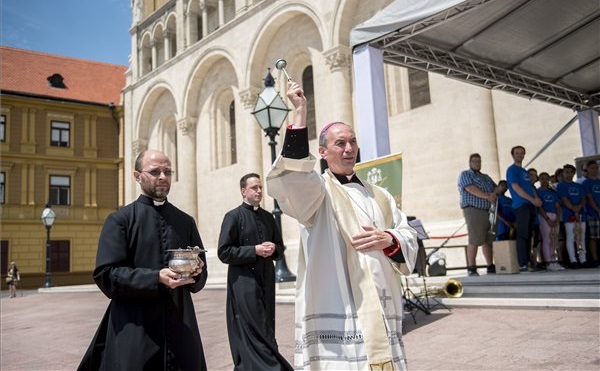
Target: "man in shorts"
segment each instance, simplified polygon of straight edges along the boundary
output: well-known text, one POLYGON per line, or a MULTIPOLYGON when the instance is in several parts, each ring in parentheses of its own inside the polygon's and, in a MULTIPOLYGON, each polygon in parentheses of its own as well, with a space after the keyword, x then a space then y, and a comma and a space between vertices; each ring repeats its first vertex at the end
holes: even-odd
POLYGON ((493 263, 493 257, 492 244, 494 239, 494 235, 490 229, 491 227, 489 217, 490 208, 493 203, 495 205, 497 197, 496 190, 497 185, 487 174, 481 173, 481 157, 478 153, 470 154, 469 163, 469 169, 460 173, 458 180, 458 188, 460 196, 460 205, 462 209, 467 226, 468 235, 467 256, 467 268, 469 276, 479 276, 476 266, 476 258, 478 246, 482 246, 483 253, 487 266, 487 273, 491 274, 495 273, 495 266, 493 263))

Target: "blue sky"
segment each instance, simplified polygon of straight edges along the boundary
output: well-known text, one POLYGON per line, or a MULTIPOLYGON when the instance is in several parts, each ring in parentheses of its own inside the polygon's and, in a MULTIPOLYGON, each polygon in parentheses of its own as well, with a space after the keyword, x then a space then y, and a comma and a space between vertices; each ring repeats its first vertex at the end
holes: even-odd
POLYGON ((131 25, 131 0, 0 0, 1 18, 0 45, 83 59, 127 66, 131 48, 131 39, 129 32, 131 25))

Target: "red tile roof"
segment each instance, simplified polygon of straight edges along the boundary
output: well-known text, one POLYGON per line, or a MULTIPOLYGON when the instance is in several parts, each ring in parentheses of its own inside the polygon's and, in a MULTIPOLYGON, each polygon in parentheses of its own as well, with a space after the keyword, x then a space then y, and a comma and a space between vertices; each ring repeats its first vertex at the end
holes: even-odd
POLYGON ((0 46, 0 90, 4 93, 16 93, 50 98, 70 100, 99 104, 112 104, 121 105, 121 92, 125 85, 125 74, 127 67, 123 66, 72 58, 15 48, 0 46), (52 88, 47 78, 55 74, 61 75, 66 89, 52 88))

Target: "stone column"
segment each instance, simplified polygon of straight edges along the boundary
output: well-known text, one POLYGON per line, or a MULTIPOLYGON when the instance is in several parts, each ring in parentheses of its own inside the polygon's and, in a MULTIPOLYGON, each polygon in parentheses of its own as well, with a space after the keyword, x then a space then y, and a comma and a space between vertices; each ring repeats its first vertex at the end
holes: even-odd
POLYGON ((238 159, 245 162, 244 166, 255 169, 262 176, 267 176, 263 171, 262 151, 263 145, 261 141, 264 134, 261 129, 252 113, 255 107, 260 92, 259 88, 251 87, 240 92, 240 102, 243 109, 239 111, 240 120, 237 122, 244 123, 239 127, 244 127, 248 128, 244 135, 247 139, 244 144, 248 147, 242 149, 241 154, 238 159))
POLYGON ((203 38, 207 37, 208 33, 208 11, 207 6, 204 1, 200 3, 200 7, 202 14, 202 38, 203 38))
POLYGON ((143 48, 144 47, 139 46, 137 50, 136 57, 136 61, 137 67, 135 76, 137 80, 138 79, 142 77, 146 72, 145 61, 145 54, 143 48))
POLYGON ((164 49, 164 60, 165 62, 169 60, 172 56, 171 55, 171 49, 169 35, 169 30, 165 28, 163 37, 164 49))
POLYGON ((157 43, 153 38, 151 41, 151 51, 152 55, 151 66, 151 71, 156 69, 158 65, 158 60, 157 55, 158 57, 157 48, 157 43))
MULTIPOLYGON (((189 3, 186 1, 177 1, 175 8, 177 17, 176 20, 175 30, 171 30, 171 32, 175 32, 175 41, 177 49, 173 55, 168 54, 173 58, 180 50, 184 50, 189 42, 186 36, 186 18, 187 12, 185 8, 189 3)), ((169 31, 165 29, 166 33, 169 31)))
POLYGON ((331 73, 331 85, 333 89, 330 94, 335 93, 336 99, 332 100, 333 104, 330 107, 332 113, 329 119, 344 122, 350 125, 353 125, 353 110, 350 80, 350 49, 343 45, 339 45, 323 53, 331 73))
POLYGON ((224 5, 223 0, 218 0, 218 16, 219 28, 222 27, 225 22, 224 11, 224 5))
POLYGON ((183 195, 185 202, 180 202, 180 207, 186 212, 198 220, 198 196, 197 177, 196 150, 195 133, 197 118, 189 116, 178 120, 177 125, 177 146, 178 170, 176 174, 177 180, 176 187, 179 195, 183 195))
POLYGON ((135 26, 135 31, 131 37, 131 54, 129 59, 129 63, 131 71, 132 76, 137 79, 141 76, 140 70, 142 69, 140 65, 139 51, 138 40, 137 41, 138 35, 138 28, 139 27, 135 26))

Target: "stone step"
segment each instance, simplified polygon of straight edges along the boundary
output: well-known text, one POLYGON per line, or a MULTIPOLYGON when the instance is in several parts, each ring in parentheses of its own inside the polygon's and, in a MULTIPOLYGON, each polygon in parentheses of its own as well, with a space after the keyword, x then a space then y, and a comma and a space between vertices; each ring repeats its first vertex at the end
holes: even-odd
MULTIPOLYGON (((415 297, 425 303, 426 307, 465 307, 480 306, 516 308, 520 307, 539 308, 559 308, 583 310, 600 310, 600 269, 595 269, 568 270, 557 272, 543 272, 505 275, 501 274, 489 275, 483 274, 477 277, 467 276, 466 271, 453 271, 445 276, 427 277, 422 277, 415 274, 402 278, 402 283, 407 297, 411 298, 415 297), (447 298, 441 289, 450 278, 459 281, 463 287, 463 296, 458 298, 447 298), (407 286, 410 291, 406 291, 407 286)), ((295 304, 295 282, 276 283, 276 299, 278 303, 295 304)), ((78 285, 37 289, 41 293, 52 293, 86 291, 99 291, 96 285, 78 285)), ((209 280, 205 289, 226 289, 226 278, 221 276, 209 280)))

